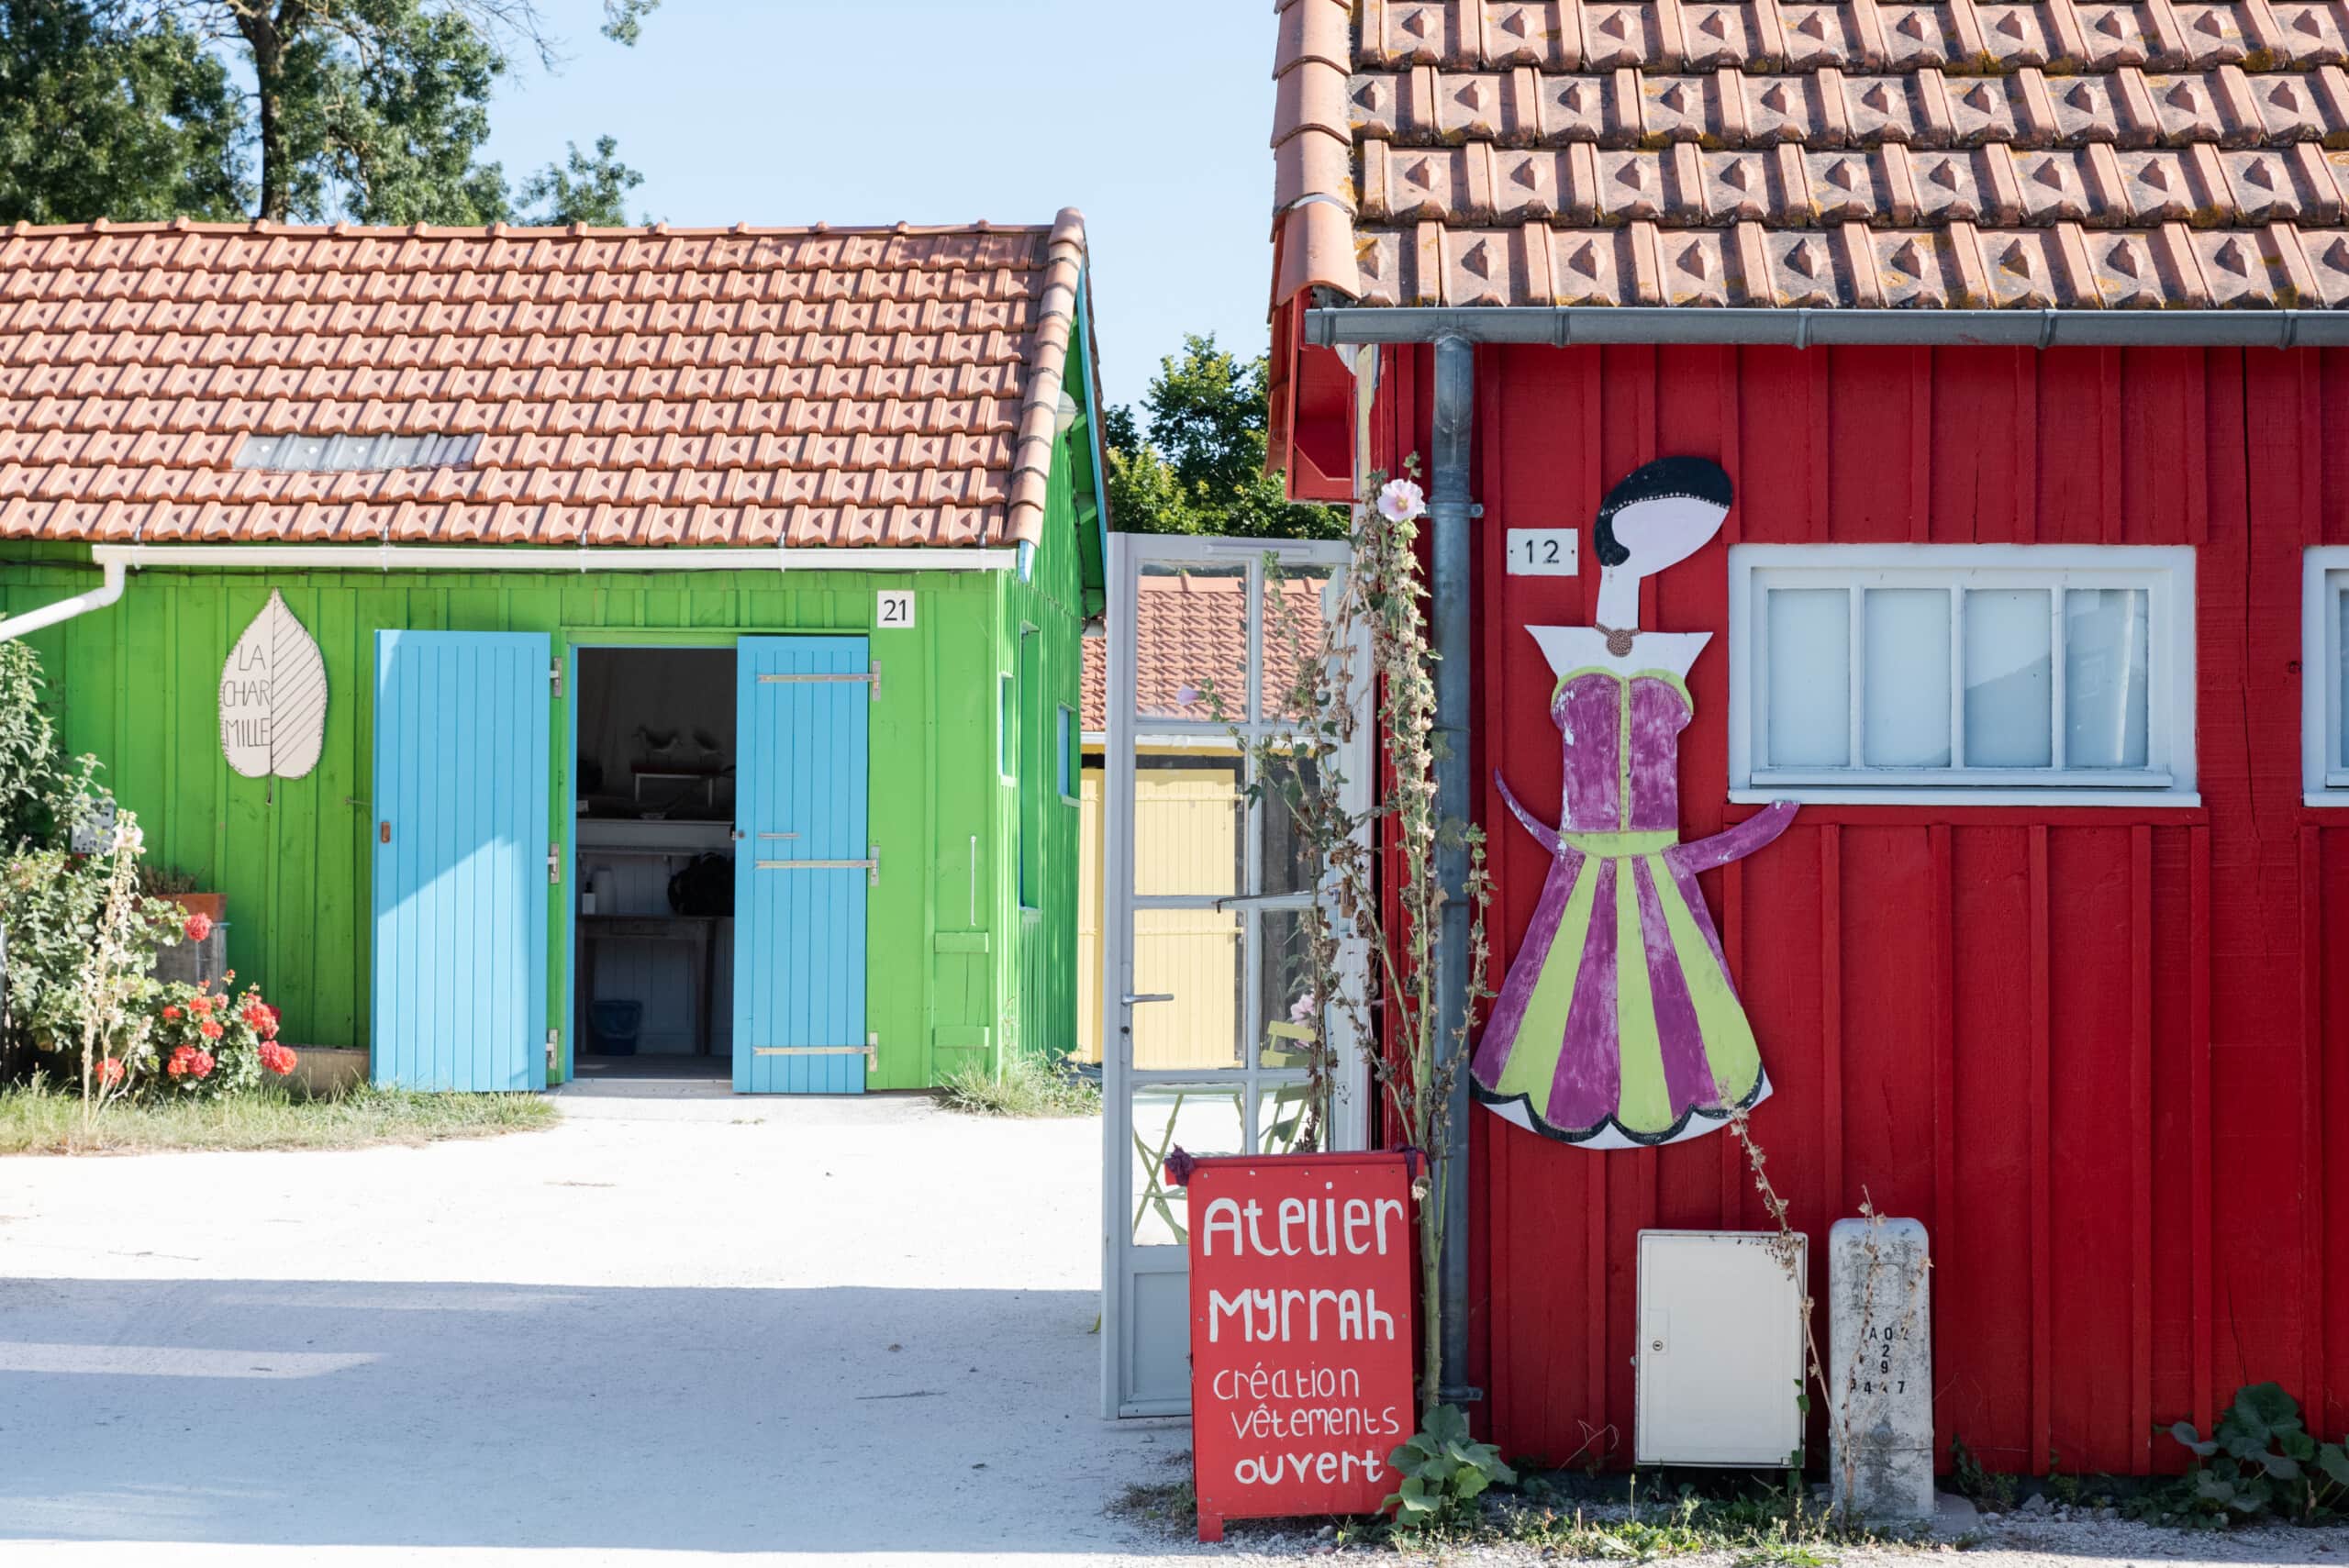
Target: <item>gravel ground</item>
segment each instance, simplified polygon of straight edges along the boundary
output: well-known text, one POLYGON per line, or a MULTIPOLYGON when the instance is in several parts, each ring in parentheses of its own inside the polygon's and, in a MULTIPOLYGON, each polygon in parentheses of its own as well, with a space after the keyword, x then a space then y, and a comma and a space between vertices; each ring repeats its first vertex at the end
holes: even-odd
MULTIPOLYGON (((1163 1489, 1186 1478, 1183 1424, 1102 1422, 1097 1408, 1098 1121, 1010 1122, 947 1115, 912 1098, 749 1101, 681 1087, 600 1085, 564 1096, 557 1127, 484 1141, 353 1151, 0 1159, 0 1562, 174 1568, 493 1564, 934 1563, 942 1559, 1043 1565, 1276 1563, 1330 1553, 1333 1536, 1312 1524, 1235 1524, 1227 1546, 1199 1548, 1183 1525, 1119 1507, 1133 1487, 1163 1489)), ((1938 1546, 1833 1553, 1849 1565, 1963 1551, 1968 1568, 2050 1568, 2076 1562, 2349 1563, 2349 1531, 2196 1533, 2036 1513, 1951 1521, 1938 1546)), ((1468 1564, 1531 1562, 1519 1548, 1442 1553, 1468 1564)), ((1392 1562, 1392 1548, 1341 1552, 1392 1562)))
MULTIPOLYGON (((1943 1497, 1943 1515, 1931 1533, 1912 1542, 1877 1547, 1813 1549, 1822 1560, 1849 1568, 1919 1568, 1943 1562, 1954 1568, 2074 1568, 2087 1562, 2123 1568, 2130 1564, 2349 1564, 2349 1529, 2268 1528, 2224 1532, 2180 1529, 2099 1516, 2087 1509, 1982 1517, 1964 1499, 1943 1497)), ((1330 1529, 1276 1522, 1231 1525, 1231 1551, 1241 1560, 1271 1562, 1337 1557, 1340 1561, 1392 1561, 1394 1548, 1341 1548, 1330 1529)), ((1520 1545, 1477 1545, 1410 1553, 1421 1561, 1483 1568, 1586 1562, 1617 1568, 1632 1559, 1619 1557, 1575 1559, 1520 1545)), ((1772 1568, 1767 1560, 1726 1551, 1670 1558, 1673 1568, 1772 1568)))
POLYGON ((483 1141, 353 1151, 0 1159, 0 1562, 13 1568, 55 1563, 291 1565, 779 1562, 818 1555, 852 1562, 934 1562, 941 1556, 1074 1564, 1190 1554, 1108 1506, 1188 1445, 1183 1429, 1098 1418, 1098 1120, 1011 1122, 950 1115, 904 1096, 824 1101, 685 1095, 564 1095, 555 1128, 483 1141))

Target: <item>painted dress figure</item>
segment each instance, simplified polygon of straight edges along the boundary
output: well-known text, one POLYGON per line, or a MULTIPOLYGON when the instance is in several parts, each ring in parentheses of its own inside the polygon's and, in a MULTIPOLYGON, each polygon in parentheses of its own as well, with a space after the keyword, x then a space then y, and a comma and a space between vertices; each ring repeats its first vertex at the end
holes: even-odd
POLYGON ((1509 970, 1471 1065, 1478 1096, 1502 1117, 1551 1138, 1596 1150, 1655 1145, 1703 1134, 1768 1095, 1769 1083, 1695 874, 1754 852, 1784 831, 1796 808, 1781 802, 1722 834, 1689 844, 1678 842, 1677 744, 1695 710, 1685 677, 1711 634, 1642 632, 1638 626, 1640 580, 1692 555, 1720 530, 1733 495, 1727 473, 1705 460, 1670 457, 1644 465, 1608 494, 1593 530, 1602 574, 1594 627, 1529 627, 1557 676, 1550 711, 1562 734, 1564 764, 1564 820, 1556 831, 1541 823, 1500 784, 1512 812, 1553 857, 1531 924, 1509 970))

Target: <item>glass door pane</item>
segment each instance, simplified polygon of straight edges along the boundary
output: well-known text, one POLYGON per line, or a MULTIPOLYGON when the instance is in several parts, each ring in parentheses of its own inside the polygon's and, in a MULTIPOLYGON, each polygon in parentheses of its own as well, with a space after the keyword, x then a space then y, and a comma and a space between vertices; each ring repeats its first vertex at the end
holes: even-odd
POLYGON ((1130 1066, 1144 1073, 1241 1068, 1243 922, 1240 914, 1207 907, 1141 908, 1132 914, 1132 958, 1135 995, 1170 999, 1133 1005, 1130 1066))
POLYGON ((1137 681, 1130 709, 1141 717, 1189 722, 1237 722, 1248 714, 1249 563, 1238 561, 1143 562, 1136 584, 1137 681))
MULTIPOLYGON (((1278 546, 1283 564, 1268 570, 1264 546, 1253 542, 1112 536, 1102 929, 1108 951, 1101 987, 1106 1226, 1104 1404, 1108 1415, 1175 1415, 1187 1407, 1186 1195, 1164 1180, 1164 1161, 1178 1149, 1197 1156, 1341 1147, 1355 1104, 1308 1073, 1326 1024, 1309 948, 1309 907, 1320 895, 1293 817, 1293 800, 1322 775, 1319 764, 1278 760, 1252 801, 1258 748, 1281 741, 1301 716, 1312 684, 1295 677, 1318 651, 1346 552, 1342 545, 1278 546)), ((1368 779, 1368 713, 1357 711, 1354 742, 1329 777, 1368 779)), ((1367 968, 1358 940, 1344 950, 1355 986, 1367 968)))

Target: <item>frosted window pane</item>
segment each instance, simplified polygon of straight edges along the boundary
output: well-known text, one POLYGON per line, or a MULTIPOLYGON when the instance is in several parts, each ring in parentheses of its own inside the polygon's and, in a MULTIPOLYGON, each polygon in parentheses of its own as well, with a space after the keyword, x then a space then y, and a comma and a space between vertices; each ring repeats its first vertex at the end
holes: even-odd
POLYGON ((2042 590, 1967 591, 1964 609, 1965 686, 1964 720, 1966 765, 1970 767, 2046 767, 2052 765, 2052 662, 2049 594, 2042 590))
POLYGON ((2148 592, 2141 589, 2073 590, 2065 594, 2065 655, 2066 766, 2076 768, 2144 768, 2148 756, 2147 729, 2149 703, 2148 592))
POLYGON ((1947 767, 1951 762, 1949 709, 1951 698, 1950 594, 1939 589, 1876 589, 1864 594, 1865 664, 1864 759, 1867 766, 1947 767))
POLYGON ((1850 765, 1850 600, 1842 589, 1774 590, 1767 595, 1769 765, 1778 768, 1850 765))

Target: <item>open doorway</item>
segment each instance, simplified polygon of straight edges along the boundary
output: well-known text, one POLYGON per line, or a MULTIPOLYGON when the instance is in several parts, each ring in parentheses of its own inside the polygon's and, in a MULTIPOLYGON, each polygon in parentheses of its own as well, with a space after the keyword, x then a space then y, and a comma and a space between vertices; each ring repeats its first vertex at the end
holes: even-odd
POLYGON ((575 799, 574 1073, 582 1081, 619 1076, 725 1079, 731 1073, 734 901, 733 831, 738 748, 736 654, 731 648, 584 648, 577 651, 575 799))

